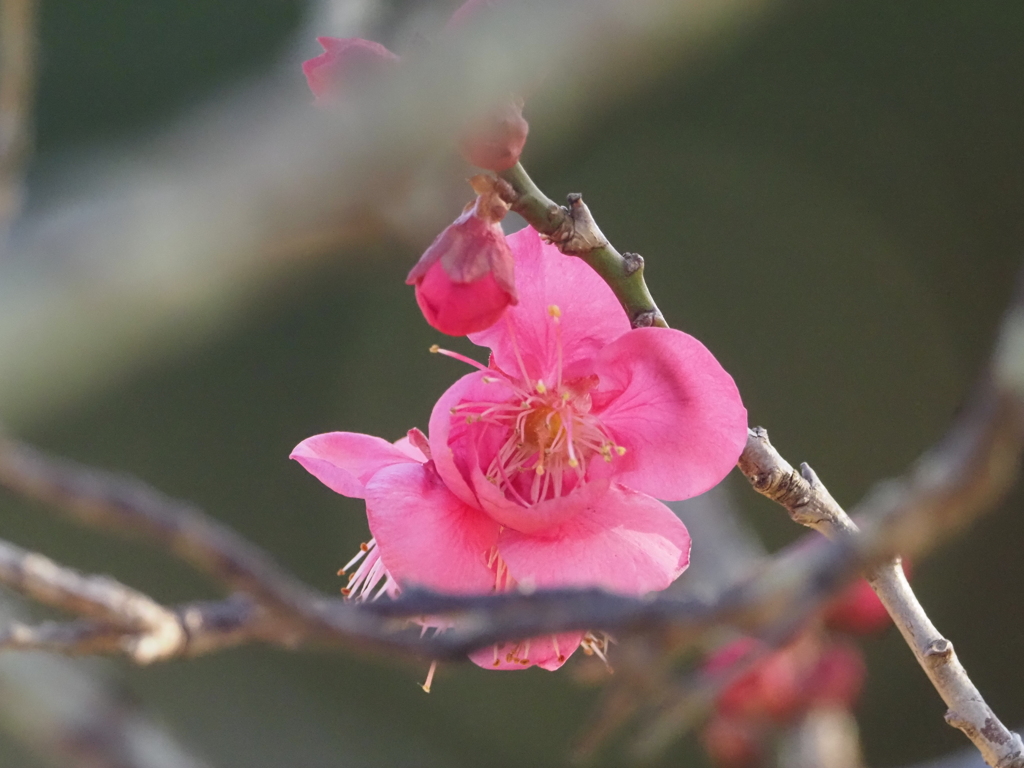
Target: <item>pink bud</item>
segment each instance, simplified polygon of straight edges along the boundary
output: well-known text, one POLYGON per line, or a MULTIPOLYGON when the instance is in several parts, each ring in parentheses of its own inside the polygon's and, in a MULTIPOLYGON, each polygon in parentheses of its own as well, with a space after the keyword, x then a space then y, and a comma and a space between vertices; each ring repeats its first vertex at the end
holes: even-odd
POLYGON ((428 248, 408 275, 406 282, 415 286, 416 300, 429 324, 447 335, 460 336, 484 330, 498 321, 508 305, 517 303, 514 281, 513 256, 499 224, 509 208, 496 191, 494 178, 476 175, 470 182, 478 196, 451 225, 445 228, 428 248))
MULTIPOLYGON (((823 617, 827 628, 855 635, 865 635, 877 633, 889 626, 890 620, 888 613, 866 580, 858 579, 835 598, 826 610, 823 617)), ((909 578, 910 570, 908 562, 903 561, 903 571, 909 578)))
POLYGON ((310 88, 320 102, 328 101, 342 92, 356 79, 388 70, 399 62, 399 57, 379 43, 359 38, 342 38, 320 37, 316 39, 324 49, 324 53, 303 63, 302 68, 310 88))
POLYGON ((860 650, 851 644, 844 642, 835 642, 824 649, 806 684, 808 704, 829 705, 850 708, 855 704, 861 692, 866 674, 866 667, 860 650))
POLYGON ((507 170, 518 162, 527 138, 529 127, 522 115, 522 99, 513 99, 505 104, 502 108, 475 124, 463 137, 460 143, 462 153, 466 160, 475 166, 496 172, 507 170))

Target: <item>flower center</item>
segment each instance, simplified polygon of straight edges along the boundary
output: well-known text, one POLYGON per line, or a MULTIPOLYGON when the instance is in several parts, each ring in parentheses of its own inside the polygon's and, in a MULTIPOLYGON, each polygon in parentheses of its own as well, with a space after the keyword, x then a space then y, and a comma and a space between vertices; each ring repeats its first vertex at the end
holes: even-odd
POLYGON ((518 377, 494 367, 487 368, 457 353, 432 347, 434 351, 465 361, 489 373, 481 379, 487 383, 502 384, 511 390, 511 397, 501 400, 459 403, 452 410, 453 415, 464 417, 468 425, 479 424, 487 433, 493 452, 487 451, 480 468, 488 481, 503 491, 506 497, 527 507, 560 496, 586 483, 589 463, 599 457, 607 462, 625 453, 625 448, 617 444, 593 412, 590 393, 599 381, 595 375, 568 380, 563 379, 560 310, 554 304, 548 311, 555 328, 557 359, 555 369, 547 379, 530 379, 519 353, 511 323, 508 328, 519 369, 518 377))

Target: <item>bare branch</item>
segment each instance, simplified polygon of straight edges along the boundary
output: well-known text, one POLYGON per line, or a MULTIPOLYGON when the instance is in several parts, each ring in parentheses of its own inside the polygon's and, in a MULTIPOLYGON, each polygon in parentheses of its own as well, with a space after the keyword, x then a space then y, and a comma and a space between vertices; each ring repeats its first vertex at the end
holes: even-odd
POLYGON ((559 206, 542 192, 528 175, 522 165, 518 164, 499 175, 508 184, 501 192, 506 202, 530 224, 553 243, 564 254, 579 257, 589 264, 610 286, 622 305, 633 327, 668 326, 649 291, 643 277, 643 258, 637 253, 620 254, 601 232, 581 195, 576 193, 568 195, 567 206, 559 206))
MULTIPOLYGON (((868 579, 920 664, 949 708, 945 720, 965 733, 977 747, 988 764, 996 768, 1024 767, 1024 742, 1003 725, 988 706, 954 653, 952 644, 937 631, 914 594, 897 559, 867 571, 868 579)), ((750 431, 747 446, 738 465, 755 489, 783 506, 794 520, 821 533, 829 539, 855 541, 858 536, 858 527, 832 497, 810 467, 804 463, 799 474, 781 457, 768 440, 767 432, 759 428, 750 431)))
POLYGON ((20 211, 22 200, 22 178, 25 162, 31 150, 31 127, 35 85, 36 29, 36 0, 0 0, 0 238, 4 235, 7 227, 20 211))
MULTIPOLYGON (((185 645, 185 632, 176 615, 145 595, 107 576, 86 576, 57 564, 43 555, 23 550, 0 539, 0 582, 42 603, 87 616, 94 616, 134 633, 125 650, 140 664, 175 655, 185 645)), ((15 635, 23 641, 27 633, 16 630, 15 635)))

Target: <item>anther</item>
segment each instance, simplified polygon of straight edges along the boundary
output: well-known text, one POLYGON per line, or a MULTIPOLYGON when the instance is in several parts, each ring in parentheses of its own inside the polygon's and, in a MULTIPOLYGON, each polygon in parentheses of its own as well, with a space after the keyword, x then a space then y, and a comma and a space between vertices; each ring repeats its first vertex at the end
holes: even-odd
POLYGON ((340 568, 337 573, 337 576, 342 576, 346 575, 346 569, 344 568, 340 568))
POLYGON ((436 354, 440 352, 440 348, 438 344, 434 344, 430 346, 429 351, 432 353, 436 354))
POLYGON ((366 543, 361 543, 360 546, 360 550, 363 552, 368 552, 369 550, 369 545, 366 543))
POLYGON ((579 465, 578 459, 573 458, 569 459, 568 464, 571 468, 577 468, 579 465))
POLYGON ((538 380, 536 384, 536 391, 541 394, 546 394, 547 388, 543 380, 538 380))
POLYGON ((615 446, 615 450, 618 455, 622 456, 626 454, 627 450, 624 446, 615 446))
POLYGON ((556 319, 561 317, 561 311, 558 305, 553 304, 548 307, 548 312, 551 317, 556 319))
POLYGON ((340 593, 345 597, 349 597, 351 594, 351 589, 347 587, 343 588, 341 588, 340 593))

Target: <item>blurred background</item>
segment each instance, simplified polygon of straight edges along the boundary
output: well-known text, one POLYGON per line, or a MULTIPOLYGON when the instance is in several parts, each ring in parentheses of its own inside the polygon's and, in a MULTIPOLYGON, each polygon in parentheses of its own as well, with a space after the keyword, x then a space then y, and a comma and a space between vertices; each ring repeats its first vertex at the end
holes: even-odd
MULTIPOLYGON (((368 36, 402 53, 431 47, 458 0, 219 0, 39 0, 34 154, 27 169, 24 204, 0 257, 0 421, 17 436, 83 462, 132 473, 174 496, 191 500, 266 548, 304 580, 330 593, 342 586, 334 574, 368 535, 362 503, 335 496, 287 458, 293 445, 312 434, 341 428, 395 438, 426 422, 434 401, 464 369, 427 351, 440 337, 421 318, 403 278, 423 249, 469 198, 465 169, 444 140, 447 106, 468 93, 523 84, 520 63, 528 58, 530 138, 522 162, 550 197, 582 191, 604 232, 621 249, 644 254, 649 284, 670 323, 700 338, 736 378, 751 415, 790 462, 809 461, 841 504, 852 504, 876 481, 901 471, 945 429, 983 363, 1024 247, 1024 6, 1015 2, 762 0, 595 2, 593 20, 577 4, 534 6, 493 41, 460 52, 494 64, 461 89, 407 79, 390 90, 387 110, 364 109, 352 125, 314 110, 299 64, 320 52, 315 36, 368 36)), ((385 766, 557 766, 598 696, 569 672, 496 674, 466 664, 443 667, 429 697, 418 688, 426 668, 375 658, 244 648, 194 660, 135 669, 122 661, 74 661, 73 666, 115 680, 126 706, 142 705, 184 748, 221 768, 385 766)), ((996 712, 1011 726, 1023 723, 1024 527, 1018 493, 964 536, 914 566, 914 588, 996 712)), ((870 678, 858 712, 867 762, 880 768, 936 758, 967 743, 941 720, 944 708, 895 630, 866 644, 870 678)), ((167 602, 217 595, 216 590, 162 552, 75 528, 7 495, 0 497, 0 536, 83 570, 108 573, 167 602)), ((731 477, 732 502, 771 551, 801 534, 782 512, 731 477)), ((24 724, 9 716, 0 735, 0 765, 42 768, 24 724)), ((0 658, 0 696, 19 709, 18 658, 0 658)), ((683 738, 658 765, 704 765, 696 740, 683 738)))

